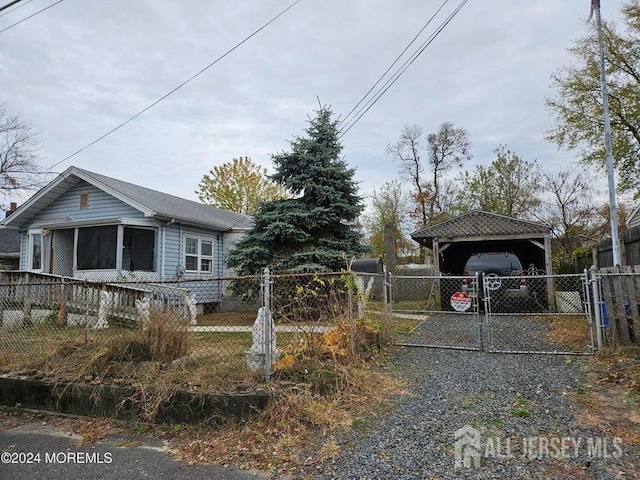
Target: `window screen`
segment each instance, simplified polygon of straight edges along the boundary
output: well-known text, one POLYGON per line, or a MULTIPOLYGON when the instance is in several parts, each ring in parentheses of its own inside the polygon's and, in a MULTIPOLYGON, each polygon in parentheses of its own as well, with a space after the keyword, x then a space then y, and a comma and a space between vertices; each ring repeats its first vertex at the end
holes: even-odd
POLYGON ((116 258, 117 226, 101 226, 99 227, 78 228, 77 260, 77 268, 80 270, 105 269, 116 269, 116 258))
POLYGON ((123 234, 123 250, 122 269, 130 271, 154 271, 155 231, 146 229, 125 227, 123 234))

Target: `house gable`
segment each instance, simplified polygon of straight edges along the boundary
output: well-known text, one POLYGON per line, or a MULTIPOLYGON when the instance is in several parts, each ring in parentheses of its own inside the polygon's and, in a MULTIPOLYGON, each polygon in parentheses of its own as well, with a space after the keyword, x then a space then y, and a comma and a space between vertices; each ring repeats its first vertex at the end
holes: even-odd
POLYGON ((49 222, 81 221, 122 217, 131 218, 144 218, 144 214, 139 210, 129 205, 109 194, 86 182, 81 180, 34 216, 32 223, 36 225, 49 222))

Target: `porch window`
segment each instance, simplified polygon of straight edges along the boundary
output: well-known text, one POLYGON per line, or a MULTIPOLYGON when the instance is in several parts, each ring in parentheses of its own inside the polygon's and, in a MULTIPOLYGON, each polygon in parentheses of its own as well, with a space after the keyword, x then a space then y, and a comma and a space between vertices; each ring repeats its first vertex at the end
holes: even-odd
POLYGON ((185 237, 185 269, 187 272, 204 273, 213 273, 213 241, 196 237, 185 237))
POLYGON ((29 233, 29 243, 28 268, 29 270, 40 271, 42 270, 42 234, 39 232, 35 233, 29 233))
POLYGON ((117 226, 110 226, 88 227, 78 229, 77 250, 77 266, 78 270, 116 269, 117 226))
POLYGON ((124 227, 123 238, 123 248, 122 269, 130 271, 154 271, 155 232, 155 230, 129 227, 124 227))

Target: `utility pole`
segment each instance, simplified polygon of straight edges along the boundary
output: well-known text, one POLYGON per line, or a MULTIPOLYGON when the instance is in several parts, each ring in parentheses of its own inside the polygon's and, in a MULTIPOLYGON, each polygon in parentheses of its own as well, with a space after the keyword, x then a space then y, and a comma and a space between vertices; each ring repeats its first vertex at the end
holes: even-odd
POLYGON ((595 13, 598 33, 598 38, 600 54, 600 65, 604 116, 605 144, 609 197, 610 215, 613 261, 613 267, 621 265, 619 236, 618 227, 618 218, 615 191, 615 182, 614 178, 611 133, 610 116, 608 100, 608 90, 606 81, 605 60, 600 4, 600 0, 592 0, 591 10, 591 14, 595 13))
POLYGON ((1 7, 0 8, 0 12, 18 3, 23 0, 12 0, 7 4, 1 7))

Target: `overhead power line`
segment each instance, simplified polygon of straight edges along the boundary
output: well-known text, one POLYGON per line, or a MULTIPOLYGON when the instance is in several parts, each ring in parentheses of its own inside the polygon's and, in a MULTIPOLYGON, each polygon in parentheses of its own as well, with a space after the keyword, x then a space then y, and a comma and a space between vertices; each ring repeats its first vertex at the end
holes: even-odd
POLYGON ((393 85, 437 37, 466 4, 469 0, 463 0, 454 10, 440 25, 414 52, 375 93, 355 114, 355 118, 353 118, 349 121, 344 123, 340 131, 340 139, 368 112, 393 85))
POLYGON ((422 33, 431 23, 438 14, 450 0, 445 0, 442 4, 425 24, 413 38, 400 54, 396 58, 393 62, 378 79, 359 101, 348 113, 344 118, 340 119, 340 123, 343 124, 347 122, 352 113, 356 110, 374 89, 385 77, 389 72, 398 62, 407 51, 415 42, 422 33))
POLYGON ((20 0, 14 0, 0 9, 1 14, 0 15, 1 16, 7 15, 32 2, 34 0, 28 0, 24 1, 20 0), (12 6, 16 4, 15 8, 5 12, 4 10, 12 6), (21 3, 17 6, 16 3, 21 3))
POLYGON ((50 166, 51 169, 70 159, 109 136, 149 110, 186 85, 237 49, 287 12, 302 0, 296 0, 286 8, 276 15, 263 25, 216 59, 196 73, 152 103, 110 130, 76 151, 59 161, 50 166))
MULTIPOLYGON (((2 33, 12 28, 41 13, 45 11, 62 2, 64 0, 59 0, 49 5, 24 18, 23 19, 8 26, 1 30, 0 29, 0 33, 2 33)), ((16 7, 16 9, 18 8, 20 7, 16 7)))
MULTIPOLYGON (((21 1, 22 0, 13 0, 8 3, 2 6, 0 6, 0 12, 1 12, 15 5, 21 1)), ((15 7, 18 8, 20 7, 15 7)))

